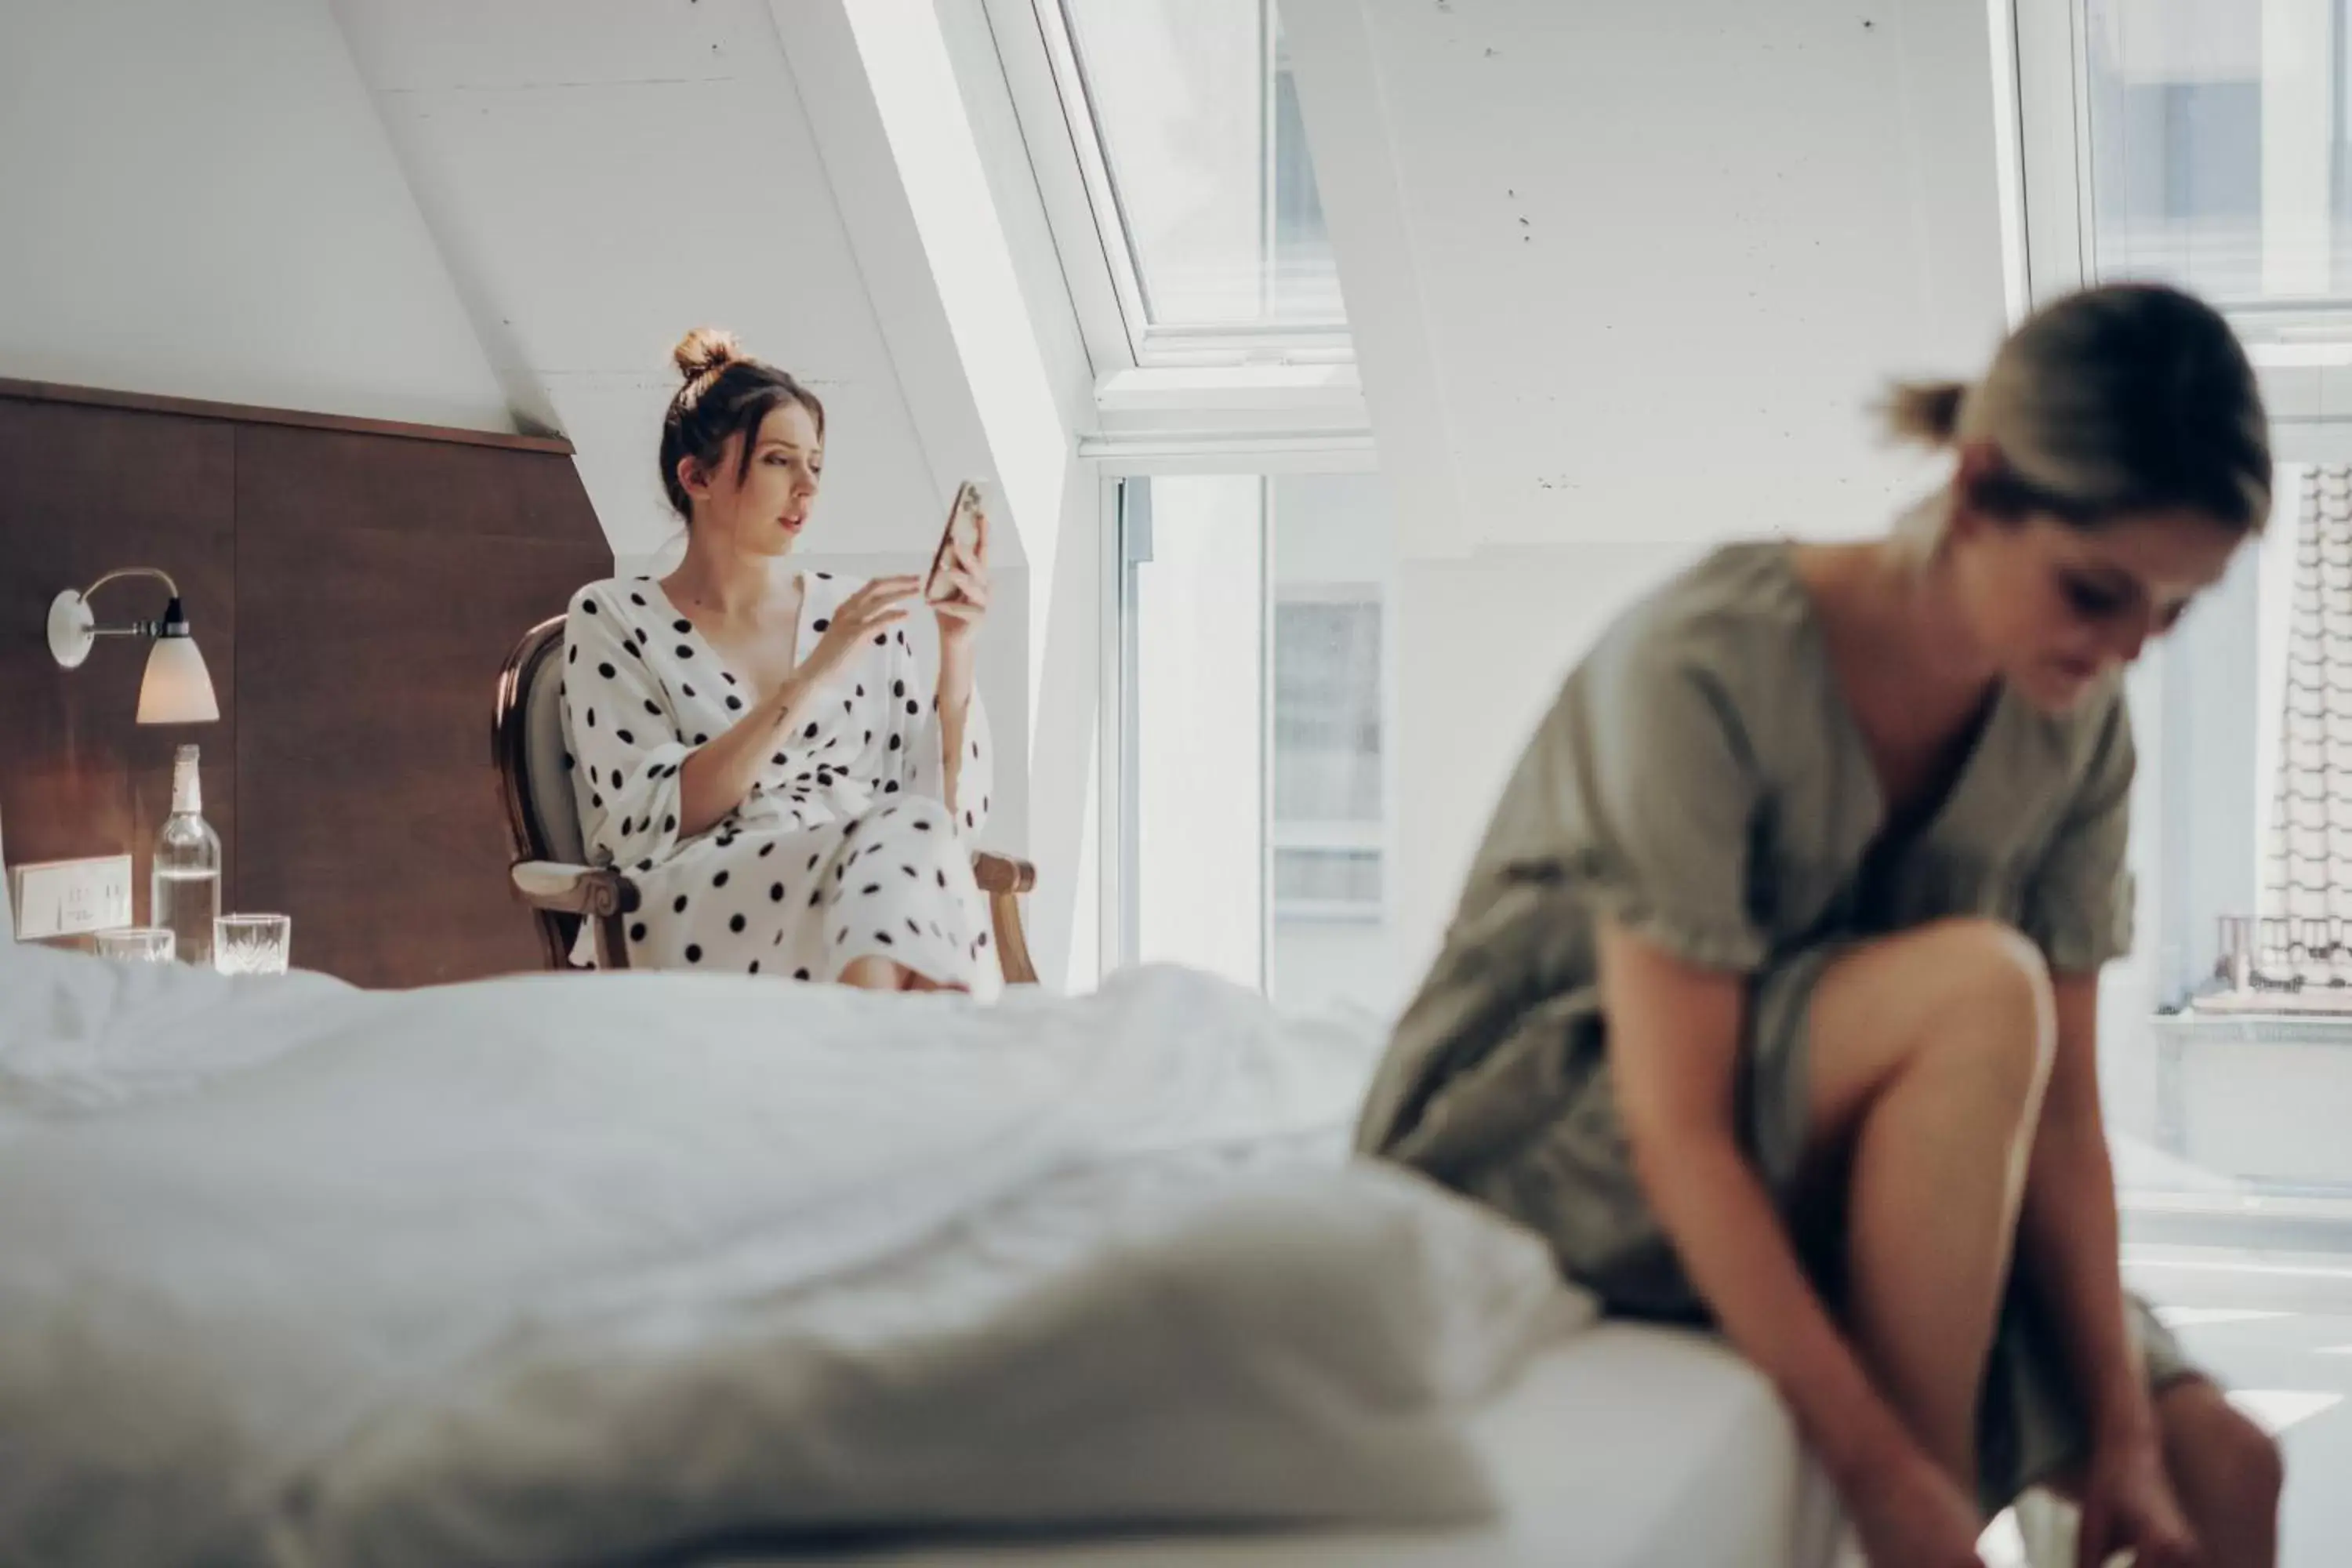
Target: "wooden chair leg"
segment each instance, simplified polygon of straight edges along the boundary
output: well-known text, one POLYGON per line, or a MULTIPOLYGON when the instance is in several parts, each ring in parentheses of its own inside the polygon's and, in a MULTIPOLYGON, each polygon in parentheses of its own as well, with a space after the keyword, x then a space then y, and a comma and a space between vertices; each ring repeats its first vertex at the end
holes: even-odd
POLYGON ((599 933, 597 959, 600 970, 608 973, 628 969, 628 952, 624 917, 618 911, 598 917, 599 933))
POLYGON ((1025 940, 1017 893, 997 890, 989 895, 992 918, 1003 976, 1007 984, 1036 985, 1038 977, 1025 940))

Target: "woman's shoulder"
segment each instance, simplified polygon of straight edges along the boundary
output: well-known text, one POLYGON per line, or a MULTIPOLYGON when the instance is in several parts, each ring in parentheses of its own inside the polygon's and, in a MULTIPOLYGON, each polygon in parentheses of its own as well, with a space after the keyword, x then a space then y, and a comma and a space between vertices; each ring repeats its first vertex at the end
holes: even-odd
POLYGON ((656 623, 667 616, 666 604, 651 579, 643 577, 613 577, 587 584, 572 594, 565 620, 565 641, 574 648, 604 649, 617 647, 636 654, 653 644, 656 623))
POLYGON ((648 576, 603 578, 583 585, 571 595, 569 615, 593 616, 617 613, 625 616, 653 612, 659 591, 648 576))
POLYGON ((1631 605, 1602 636, 1588 663, 1593 669, 1648 678, 1700 677, 1724 688, 1779 685, 1801 651, 1810 619, 1810 600, 1791 562, 1790 544, 1781 541, 1743 541, 1716 547, 1631 605))

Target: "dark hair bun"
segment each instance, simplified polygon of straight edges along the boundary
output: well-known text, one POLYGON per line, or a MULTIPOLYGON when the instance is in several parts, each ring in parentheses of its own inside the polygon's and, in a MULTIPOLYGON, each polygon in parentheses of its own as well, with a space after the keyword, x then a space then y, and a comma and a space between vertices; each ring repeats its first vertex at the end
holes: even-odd
POLYGON ((732 334, 718 328, 698 327, 686 334, 673 350, 673 359, 682 377, 690 384, 744 358, 732 334))

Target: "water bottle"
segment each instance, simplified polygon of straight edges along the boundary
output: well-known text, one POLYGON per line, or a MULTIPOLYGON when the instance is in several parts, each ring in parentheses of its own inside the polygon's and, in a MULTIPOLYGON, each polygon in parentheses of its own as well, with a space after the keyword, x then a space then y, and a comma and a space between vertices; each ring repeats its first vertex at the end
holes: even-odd
POLYGON ((215 921, 221 906, 222 847, 218 836, 202 817, 197 745, 179 746, 175 758, 172 809, 155 846, 151 876, 151 924, 174 932, 175 958, 182 963, 209 966, 213 956, 215 921))

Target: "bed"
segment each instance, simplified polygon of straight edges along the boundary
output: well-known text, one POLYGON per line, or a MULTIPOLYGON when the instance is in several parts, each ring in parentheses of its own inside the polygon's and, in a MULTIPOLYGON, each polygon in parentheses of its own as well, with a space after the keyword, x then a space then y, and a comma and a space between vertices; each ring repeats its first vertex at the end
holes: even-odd
POLYGON ((1491 1468, 1501 1503, 1496 1518, 1455 1527, 1099 1535, 1071 1542, 1045 1536, 860 1547, 854 1551, 722 1554, 709 1568, 810 1568, 814 1564, 888 1568, 945 1568, 950 1564, 1087 1564, 1108 1568, 1287 1568, 1342 1563, 1360 1568, 1779 1568, 1834 1563, 1842 1522, 1823 1473, 1801 1451, 1786 1412, 1760 1378, 1714 1342, 1679 1331, 1608 1322, 1537 1353, 1507 1389, 1466 1419, 1470 1440, 1491 1468))
POLYGON ((1344 1137, 1373 1048, 1360 1031, 1280 1017, 1250 994, 1175 969, 1132 972, 1087 998, 1019 997, 999 1006, 677 975, 518 978, 407 993, 362 993, 316 975, 241 980, 22 949, 0 955, 0 1562, 86 1565, 953 1563, 1813 1564, 1828 1563, 1836 1515, 1766 1385, 1705 1339, 1595 1322, 1530 1237, 1401 1171, 1344 1159, 1344 1137))

